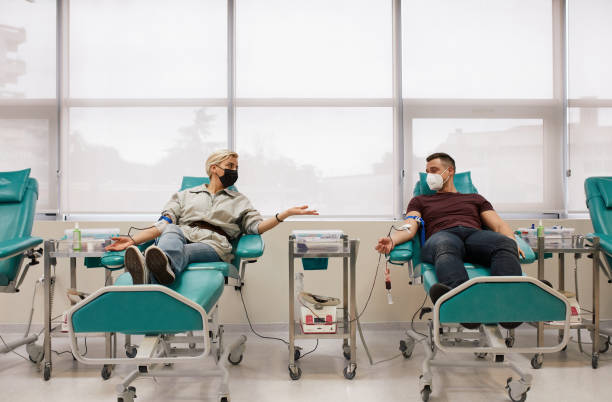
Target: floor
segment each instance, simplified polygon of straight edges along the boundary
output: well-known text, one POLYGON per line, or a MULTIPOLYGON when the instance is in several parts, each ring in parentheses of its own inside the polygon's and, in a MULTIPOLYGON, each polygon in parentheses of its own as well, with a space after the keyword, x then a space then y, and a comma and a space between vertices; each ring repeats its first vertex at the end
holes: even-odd
MULTIPOLYGON (((358 342, 358 367, 355 379, 347 381, 341 373, 345 365, 339 340, 321 340, 316 351, 299 361, 304 374, 298 382, 289 378, 287 367, 287 348, 281 342, 261 339, 250 333, 244 358, 240 366, 230 366, 231 401, 311 401, 315 399, 337 401, 421 401, 418 379, 423 355, 422 345, 417 345, 410 360, 399 357, 371 366, 362 346, 358 342)), ((73 360, 70 353, 54 356, 53 376, 49 382, 43 381, 35 365, 12 353, 0 356, 0 401, 65 401, 72 400, 105 401, 116 400, 115 384, 133 368, 119 366, 108 381, 101 380, 99 366, 86 366, 73 360)), ((546 355, 543 369, 533 370, 530 365, 530 355, 515 355, 507 357, 533 376, 533 384, 526 400, 535 401, 608 401, 612 400, 612 351, 602 355, 599 369, 592 370, 590 357, 580 352, 574 339, 565 352, 546 355)), ((510 401, 504 387, 508 376, 517 375, 506 369, 434 368, 434 380, 431 401, 510 401)), ((137 389, 137 401, 214 401, 214 380, 157 378, 136 380, 133 384, 137 389)), ((403 331, 389 329, 381 331, 369 330, 364 333, 375 362, 397 356, 399 339, 405 336, 403 331)), ((520 327, 516 345, 532 340, 535 336, 533 329, 520 327)), ((103 339, 91 337, 88 341, 89 354, 103 351, 103 339)), ((58 351, 69 350, 68 338, 54 338, 54 349, 58 351)), ((439 353, 437 358, 454 360, 462 358, 475 360, 473 355, 446 355, 439 353)), ((225 332, 229 343, 240 334, 230 329, 225 332)), ((314 341, 303 341, 304 353, 314 347, 314 341)), ((5 341, 19 338, 19 334, 2 334, 5 341)), ((286 337, 286 333, 270 332, 264 335, 286 337)), ((25 347, 16 350, 27 357, 25 347)))

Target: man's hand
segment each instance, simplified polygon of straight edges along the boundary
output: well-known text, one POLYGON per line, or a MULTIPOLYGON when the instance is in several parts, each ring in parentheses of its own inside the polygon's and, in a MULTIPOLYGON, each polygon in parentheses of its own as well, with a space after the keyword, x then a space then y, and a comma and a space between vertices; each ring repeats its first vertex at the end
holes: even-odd
POLYGON ((525 255, 523 251, 520 247, 520 246, 517 241, 517 245, 519 258, 523 258, 524 260, 525 256, 525 255))
POLYGON ((114 241, 115 242, 105 248, 106 251, 120 251, 124 250, 130 246, 135 244, 133 240, 131 238, 127 237, 114 237, 110 239, 114 241))
POLYGON ((307 204, 302 206, 295 207, 287 209, 283 215, 287 215, 282 217, 283 221, 286 217, 297 215, 319 215, 318 211, 314 210, 309 210, 307 204))
POLYGON ((392 240, 388 237, 384 237, 379 239, 377 244, 374 248, 380 253, 385 254, 389 254, 391 250, 392 250, 394 246, 392 240))

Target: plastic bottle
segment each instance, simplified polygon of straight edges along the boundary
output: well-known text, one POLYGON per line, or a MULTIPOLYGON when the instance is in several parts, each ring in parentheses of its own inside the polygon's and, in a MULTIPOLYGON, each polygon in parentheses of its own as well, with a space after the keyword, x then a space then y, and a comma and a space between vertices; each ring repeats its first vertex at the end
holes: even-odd
POLYGON ((76 251, 80 251, 81 249, 81 232, 79 228, 78 222, 76 222, 75 225, 72 236, 73 244, 73 250, 76 251))
POLYGON ((538 224, 537 231, 537 237, 544 237, 544 227, 541 219, 540 219, 538 224))

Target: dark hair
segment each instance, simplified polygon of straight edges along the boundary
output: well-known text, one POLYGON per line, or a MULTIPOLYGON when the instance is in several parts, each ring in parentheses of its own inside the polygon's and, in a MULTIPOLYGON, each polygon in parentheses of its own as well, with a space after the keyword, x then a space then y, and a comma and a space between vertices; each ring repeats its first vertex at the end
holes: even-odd
POLYGON ((456 171, 455 162, 453 158, 449 155, 445 153, 439 152, 438 153, 434 153, 430 155, 426 158, 427 163, 428 162, 435 159, 439 159, 444 163, 453 167, 453 170, 456 171))

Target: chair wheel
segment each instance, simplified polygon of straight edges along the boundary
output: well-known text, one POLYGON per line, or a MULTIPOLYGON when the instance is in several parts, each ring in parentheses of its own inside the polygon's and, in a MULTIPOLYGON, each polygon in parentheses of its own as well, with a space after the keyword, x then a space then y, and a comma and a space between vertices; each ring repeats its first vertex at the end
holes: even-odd
POLYGON ((598 356, 592 356, 592 367, 593 369, 597 369, 598 367, 598 360, 599 360, 598 356))
POLYGON ((125 348, 125 353, 128 358, 134 358, 137 354, 137 350, 136 346, 132 345, 127 345, 125 348))
POLYGON ((302 371, 300 367, 296 367, 297 370, 294 372, 289 366, 289 373, 290 377, 292 380, 296 380, 300 379, 301 375, 302 375, 302 371))
POLYGON ((294 359, 295 361, 299 360, 301 356, 301 352, 300 349, 295 348, 294 351, 294 359))
POLYGON ((43 377, 45 381, 48 381, 50 379, 51 373, 51 368, 49 365, 45 365, 44 369, 43 370, 43 377))
POLYGON ((101 371, 101 376, 104 380, 108 380, 111 377, 112 371, 109 366, 110 365, 104 365, 101 371))
POLYGON ((423 402, 427 402, 428 401, 431 394, 432 390, 430 385, 425 385, 421 391, 421 397, 423 402))
POLYGON ((351 371, 349 371, 349 367, 348 366, 344 368, 343 373, 345 378, 349 380, 355 379, 354 378, 356 374, 356 368, 351 371))
POLYGON ((539 369, 542 367, 543 363, 543 362, 542 358, 538 355, 534 355, 531 360, 531 366, 535 369, 539 369))
POLYGON ((237 361, 232 360, 232 354, 229 354, 228 357, 228 361, 233 365, 238 365, 242 362, 243 358, 243 354, 240 355, 237 361))
POLYGON ((482 353, 484 352, 476 352, 478 353, 474 353, 475 357, 479 359, 483 359, 486 358, 487 354, 486 352, 482 353))

